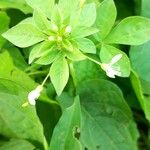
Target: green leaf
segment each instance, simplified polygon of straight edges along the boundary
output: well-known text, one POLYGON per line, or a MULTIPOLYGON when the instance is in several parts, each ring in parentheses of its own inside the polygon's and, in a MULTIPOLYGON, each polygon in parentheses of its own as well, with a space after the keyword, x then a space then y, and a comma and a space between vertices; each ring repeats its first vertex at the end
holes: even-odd
POLYGON ((9 44, 5 45, 5 49, 7 49, 7 51, 8 51, 10 55, 13 60, 14 65, 19 69, 24 71, 28 66, 25 60, 25 59, 18 48, 13 46, 12 44, 8 43, 9 44))
POLYGON ((59 0, 59 1, 58 5, 61 10, 62 13, 63 11, 63 18, 65 19, 69 17, 73 11, 77 9, 78 7, 79 9, 79 4, 80 0, 59 0))
POLYGON ((73 61, 80 61, 85 59, 85 55, 83 53, 82 55, 82 51, 81 53, 78 49, 74 49, 73 51, 65 51, 65 53, 67 57, 68 58, 73 61))
POLYGON ((46 41, 41 43, 40 43, 36 45, 32 48, 30 53, 29 56, 29 64, 30 64, 36 59, 43 56, 43 55, 47 54, 50 49, 52 49, 53 45, 52 43, 46 41))
POLYGON ((106 38, 105 41, 107 43, 125 44, 130 45, 139 45, 144 43, 150 40, 150 35, 149 37, 150 30, 149 25, 150 27, 150 19, 145 18, 143 17, 137 16, 133 16, 124 19, 114 28, 106 38))
POLYGON ((26 89, 21 85, 9 80, 3 79, 1 77, 0 84, 0 104, 1 102, 0 109, 0 133, 9 137, 13 137, 20 138, 28 139, 31 141, 35 140, 34 141, 38 142, 37 145, 37 147, 41 147, 44 142, 45 142, 45 138, 43 134, 43 129, 41 124, 36 114, 35 107, 34 109, 31 105, 27 108, 23 108, 21 107, 22 105, 25 101, 27 99, 28 89, 26 89), (14 116, 16 117, 12 117, 12 113, 14 116))
POLYGON ((136 150, 137 148, 137 134, 138 136, 137 130, 135 126, 131 126, 134 127, 136 134, 134 134, 134 139, 130 130, 129 129, 132 121, 131 112, 127 104, 123 98, 123 96, 120 90, 117 86, 110 82, 105 80, 90 80, 81 84, 78 87, 77 93, 79 94, 81 103, 81 112, 82 110, 81 121, 80 136, 79 140, 80 140, 83 147, 83 149, 90 149, 92 150, 100 148, 101 150, 105 150, 108 149, 108 144, 110 150, 122 149, 125 150, 136 150))
POLYGON ((77 44, 79 49, 83 52, 85 53, 89 53, 96 54, 96 48, 94 43, 90 40, 86 38, 79 38, 81 39, 76 39, 77 44))
POLYGON ((3 33, 3 37, 5 38, 15 45, 19 47, 28 47, 33 45, 44 40, 46 37, 42 32, 37 29, 34 25, 26 23, 23 23, 19 24, 13 27, 7 31, 8 32, 3 33))
POLYGON ((4 44, 6 40, 1 36, 1 34, 7 30, 8 30, 9 26, 10 19, 9 18, 5 12, 0 11, 0 21, 1 19, 0 27, 0 47, 1 49, 4 44))
POLYGON ((52 10, 54 6, 55 0, 43 0, 45 1, 41 0, 26 0, 27 4, 33 8, 34 9, 40 9, 48 18, 52 18, 51 17, 52 10))
POLYGON ((115 5, 113 0, 105 0, 98 6, 97 11, 96 26, 99 30, 99 33, 97 33, 98 38, 102 40, 103 39, 107 36, 114 24, 116 19, 117 13, 115 5))
POLYGON ((149 62, 150 58, 150 42, 148 42, 144 44, 139 46, 134 46, 134 47, 132 46, 130 50, 130 56, 132 67, 138 74, 140 78, 141 78, 146 81, 149 81, 150 83, 150 70, 149 72, 150 68, 149 62))
POLYGON ((93 25, 96 19, 96 8, 95 3, 91 3, 84 5, 84 7, 82 9, 80 16, 79 22, 79 26, 84 26, 89 27, 93 25))
POLYGON ((43 65, 48 65, 52 63, 59 57, 60 51, 56 49, 53 49, 53 48, 48 51, 50 52, 46 52, 48 53, 44 55, 35 62, 35 63, 43 65))
POLYGON ((77 27, 72 31, 71 36, 73 39, 79 38, 83 38, 89 36, 98 32, 99 30, 95 28, 91 27, 78 27, 80 26, 77 27))
POLYGON ((3 9, 7 8, 7 9, 11 8, 18 9, 27 14, 27 13, 31 13, 32 11, 30 7, 26 5, 26 4, 25 0, 14 0, 16 1, 12 0, 0 0, 0 8, 3 9))
POLYGON ((55 60, 50 69, 50 75, 51 81, 53 84, 57 93, 57 95, 60 95, 65 87, 68 81, 69 77, 69 70, 68 66, 67 61, 64 57, 63 55, 61 56, 56 60, 55 60))
POLYGON ((60 27, 63 21, 62 11, 60 9, 57 4, 56 4, 53 9, 51 17, 51 21, 55 24, 60 27))
POLYGON ((146 117, 150 122, 150 108, 149 110, 150 106, 150 97, 144 96, 144 91, 142 85, 142 83, 138 75, 135 71, 132 71, 130 78, 131 80, 132 86, 140 103, 141 106, 144 111, 146 117))
POLYGON ((75 137, 76 132, 80 129, 80 118, 81 112, 79 97, 76 97, 72 106, 66 109, 63 113, 59 121, 54 130, 51 142, 50 147, 49 149, 58 150, 70 150, 68 149, 76 150, 80 150, 81 148, 80 142, 78 141, 77 137, 75 137))
POLYGON ((45 32, 49 29, 50 25, 50 24, 47 19, 47 18, 43 12, 37 9, 35 9, 33 13, 33 15, 34 21, 37 26, 41 31, 45 31, 45 32))
POLYGON ((149 0, 142 0, 142 4, 141 13, 142 16, 150 18, 150 11, 149 13, 150 7, 149 0))
POLYGON ((28 150, 26 149, 30 150, 34 150, 35 148, 31 143, 25 140, 19 139, 12 139, 8 142, 7 142, 0 147, 1 150, 17 150, 15 149, 20 150, 28 150))
POLYGON ((103 63, 107 64, 110 63, 113 57, 118 54, 122 54, 122 58, 112 66, 116 67, 114 68, 119 68, 119 70, 121 73, 121 75, 119 76, 124 77, 129 77, 131 68, 130 67, 130 62, 128 57, 125 53, 118 49, 112 46, 108 45, 103 45, 100 52, 100 58, 102 62, 103 63))
POLYGON ((77 83, 80 84, 82 83, 80 82, 86 81, 84 80, 97 79, 105 79, 106 77, 104 71, 101 70, 99 65, 96 64, 86 59, 86 60, 78 62, 74 62, 74 67, 77 80, 77 83))

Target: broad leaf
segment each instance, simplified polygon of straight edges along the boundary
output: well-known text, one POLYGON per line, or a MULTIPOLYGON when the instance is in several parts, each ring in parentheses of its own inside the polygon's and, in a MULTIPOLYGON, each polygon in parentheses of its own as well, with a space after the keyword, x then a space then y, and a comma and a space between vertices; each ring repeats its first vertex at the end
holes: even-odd
POLYGON ((34 9, 40 9, 44 14, 45 12, 45 14, 49 19, 51 17, 52 9, 54 5, 55 1, 56 0, 43 0, 45 1, 41 0, 26 0, 27 4, 33 8, 34 9))
POLYGON ((121 149, 128 150, 136 150, 137 148, 136 143, 138 134, 135 126, 131 126, 133 127, 135 131, 134 135, 134 139, 133 136, 129 129, 132 121, 131 113, 128 106, 124 100, 122 94, 117 86, 112 83, 108 81, 102 80, 93 80, 82 83, 78 88, 78 92, 76 92, 80 95, 82 115, 81 118, 80 139, 79 137, 84 150, 84 148, 93 150, 96 149, 100 148, 101 150, 105 150, 109 148, 111 150, 121 149))
POLYGON ((36 146, 38 147, 42 147, 42 144, 45 143, 45 138, 43 134, 43 128, 36 114, 35 108, 31 106, 30 106, 27 108, 23 108, 21 107, 22 105, 25 101, 27 99, 28 89, 25 89, 23 85, 18 84, 13 81, 8 80, 4 79, 1 78, 0 83, 0 104, 1 102, 0 109, 0 133, 3 135, 10 137, 22 138, 27 139, 31 141, 35 141, 37 142, 36 146), (12 117, 12 115, 14 116, 16 117, 12 117))
POLYGON ((4 37, 8 40, 15 45, 19 47, 28 47, 33 45, 44 40, 46 37, 42 32, 37 29, 34 25, 26 23, 22 23, 20 24, 19 24, 13 27, 7 31, 8 32, 3 33, 3 37, 4 37))
POLYGON ((104 71, 102 71, 99 65, 97 65, 94 63, 88 60, 83 60, 85 61, 74 62, 74 66, 77 82, 78 84, 82 84, 80 83, 86 80, 95 79, 105 79, 106 77, 104 71))
POLYGON ((1 150, 17 150, 15 149, 20 150, 28 150, 26 149, 30 150, 34 150, 35 148, 35 146, 34 146, 29 142, 25 140, 19 139, 12 139, 8 142, 7 142, 0 147, 1 150))
POLYGON ((150 40, 150 35, 149 37, 150 30, 149 25, 150 27, 150 19, 144 18, 145 17, 136 16, 132 16, 134 17, 129 17, 122 20, 110 33, 107 37, 106 36, 105 42, 110 43, 122 44, 133 45, 139 45, 144 43, 150 40))
POLYGON ((58 95, 60 95, 65 87, 68 81, 69 77, 69 70, 68 66, 67 61, 63 55, 61 56, 56 60, 55 60, 50 69, 50 75, 51 81, 53 84, 58 95))
POLYGON ((90 40, 86 38, 79 38, 81 39, 76 39, 77 44, 79 49, 83 52, 85 53, 89 53, 96 54, 96 47, 94 43, 90 40))
POLYGON ((96 26, 99 30, 99 33, 97 33, 98 39, 102 39, 101 40, 105 38, 108 34, 113 26, 115 22, 117 14, 116 8, 113 0, 105 0, 98 6, 97 11, 96 26))
POLYGON ((52 138, 49 149, 58 150, 68 150, 70 149, 75 150, 79 150, 81 149, 81 145, 76 136, 77 133, 80 128, 80 118, 81 112, 79 97, 76 97, 72 106, 66 109, 63 113, 59 121, 54 130, 52 138))
POLYGON ((112 58, 118 54, 122 54, 122 56, 120 60, 113 65, 115 69, 116 68, 118 71, 118 68, 121 74, 118 76, 125 77, 129 77, 131 68, 130 67, 130 62, 128 57, 125 53, 118 49, 112 46, 108 45, 103 45, 100 51, 100 58, 102 62, 103 63, 107 64, 111 62, 112 58))

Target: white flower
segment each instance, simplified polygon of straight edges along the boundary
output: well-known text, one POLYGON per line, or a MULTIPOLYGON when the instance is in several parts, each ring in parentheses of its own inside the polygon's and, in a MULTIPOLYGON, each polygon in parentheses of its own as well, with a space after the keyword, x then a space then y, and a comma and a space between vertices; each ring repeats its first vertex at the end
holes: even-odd
POLYGON ((72 29, 72 27, 71 26, 67 26, 65 29, 66 34, 67 33, 71 33, 72 29))
POLYGON ((118 67, 114 67, 113 65, 119 61, 122 57, 122 54, 118 54, 112 58, 111 62, 107 64, 103 63, 101 65, 102 69, 106 72, 107 76, 109 76, 111 78, 115 78, 115 75, 120 76, 121 76, 120 68, 118 67))
POLYGON ((36 100, 39 98, 40 94, 43 89, 43 86, 40 85, 35 88, 37 89, 32 90, 28 95, 28 100, 29 104, 34 105, 36 104, 36 100))

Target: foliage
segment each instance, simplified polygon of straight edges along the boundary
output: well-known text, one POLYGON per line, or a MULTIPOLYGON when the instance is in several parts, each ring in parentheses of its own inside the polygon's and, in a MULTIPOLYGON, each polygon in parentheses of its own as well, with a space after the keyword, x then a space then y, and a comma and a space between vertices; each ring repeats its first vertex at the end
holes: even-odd
POLYGON ((132 0, 127 2, 132 5, 129 10, 125 0, 66 0, 16 0, 15 2, 11 0, 0 0, 0 65, 0 150, 11 149, 31 150, 35 149, 46 150, 99 150, 114 150, 121 149, 125 150, 150 149, 149 133, 150 109, 150 71, 149 59, 150 55, 149 51, 150 45, 150 14, 149 9, 150 5, 149 0, 132 0))

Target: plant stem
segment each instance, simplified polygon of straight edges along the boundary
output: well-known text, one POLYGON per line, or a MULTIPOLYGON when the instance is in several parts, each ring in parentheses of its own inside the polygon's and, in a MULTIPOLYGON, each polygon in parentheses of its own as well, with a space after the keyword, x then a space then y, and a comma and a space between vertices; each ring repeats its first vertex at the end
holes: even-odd
POLYGON ((70 73, 72 77, 73 82, 75 87, 77 87, 77 83, 76 76, 73 64, 70 60, 69 65, 70 73))
POLYGON ((42 85, 43 87, 46 82, 49 76, 49 72, 43 81, 41 85, 42 85))
POLYGON ((43 74, 47 74, 49 72, 46 70, 42 71, 37 71, 29 73, 27 74, 30 76, 43 74))
POLYGON ((103 64, 98 61, 90 57, 86 56, 86 58, 95 63, 101 66, 103 64))

